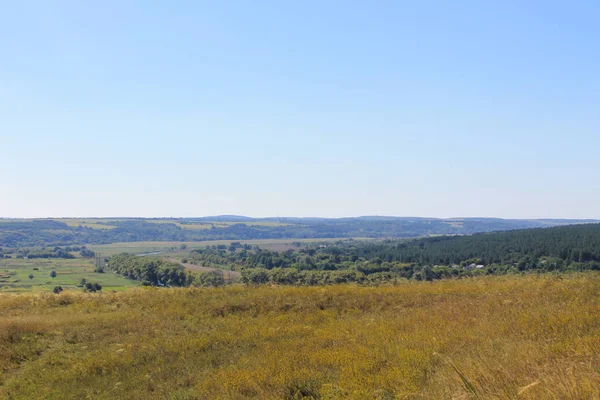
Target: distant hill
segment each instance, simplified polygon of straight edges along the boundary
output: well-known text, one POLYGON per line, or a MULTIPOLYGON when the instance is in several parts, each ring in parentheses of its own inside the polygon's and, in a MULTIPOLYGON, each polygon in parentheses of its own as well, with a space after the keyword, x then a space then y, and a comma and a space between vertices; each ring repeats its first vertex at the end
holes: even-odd
POLYGON ((369 216, 346 218, 309 218, 287 217, 256 218, 232 215, 215 216, 194 218, 75 218, 53 219, 0 219, 0 247, 21 247, 82 244, 99 244, 119 242, 156 241, 245 240, 253 239, 334 238, 364 237, 369 238, 406 238, 445 235, 468 235, 482 232, 501 231, 600 222, 596 220, 538 219, 462 218, 439 219, 435 218, 374 216, 369 216))

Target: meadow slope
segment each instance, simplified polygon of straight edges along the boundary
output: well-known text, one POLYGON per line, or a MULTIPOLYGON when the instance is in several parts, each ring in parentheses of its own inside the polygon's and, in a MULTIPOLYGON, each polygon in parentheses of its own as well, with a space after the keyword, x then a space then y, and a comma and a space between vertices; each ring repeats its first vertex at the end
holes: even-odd
POLYGON ((115 398, 226 399, 260 398, 265 399, 318 398, 323 399, 462 398, 577 399, 600 398, 600 275, 589 273, 568 275, 510 276, 428 282, 402 282, 394 286, 366 287, 347 285, 320 287, 252 287, 236 286, 223 289, 174 289, 140 288, 118 293, 0 294, 0 397, 11 399, 115 398))

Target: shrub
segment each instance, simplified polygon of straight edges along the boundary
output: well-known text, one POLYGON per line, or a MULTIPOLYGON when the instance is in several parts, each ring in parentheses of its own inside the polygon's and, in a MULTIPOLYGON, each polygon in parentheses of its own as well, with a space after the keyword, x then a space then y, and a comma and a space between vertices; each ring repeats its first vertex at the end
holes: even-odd
POLYGON ((95 252, 87 249, 82 249, 80 253, 81 256, 87 258, 91 258, 95 256, 95 252))
POLYGON ((269 274, 267 269, 263 268, 254 268, 250 269, 245 269, 242 273, 242 279, 244 283, 249 284, 255 285, 264 284, 269 281, 269 274))
POLYGON ((206 272, 199 274, 196 278, 195 284, 198 286, 207 287, 219 287, 225 285, 225 282, 222 271, 213 270, 215 271, 206 272))
POLYGON ((95 292, 100 291, 102 290, 102 286, 98 283, 94 283, 88 282, 84 285, 85 290, 89 292, 95 292))

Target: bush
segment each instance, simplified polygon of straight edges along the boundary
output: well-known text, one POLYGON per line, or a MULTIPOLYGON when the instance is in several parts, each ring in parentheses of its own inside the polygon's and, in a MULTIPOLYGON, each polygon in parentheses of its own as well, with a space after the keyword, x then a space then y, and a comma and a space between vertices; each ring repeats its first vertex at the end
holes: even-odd
POLYGON ((199 274, 196 278, 196 283, 195 281, 196 286, 207 287, 219 287, 225 285, 225 281, 223 276, 223 272, 215 270, 215 271, 206 272, 199 274))
POLYGON ((95 252, 87 249, 82 249, 84 250, 81 250, 80 254, 82 257, 89 258, 95 257, 95 252))
POLYGON ((242 273, 242 279, 244 283, 249 284, 255 285, 264 284, 269 281, 269 274, 267 269, 263 268, 254 268, 250 269, 245 269, 242 273))
POLYGON ((97 292, 102 290, 102 286, 98 283, 94 283, 88 282, 84 285, 85 290, 89 292, 97 292))
POLYGON ((58 294, 62 292, 63 290, 64 289, 60 286, 55 286, 53 289, 53 293, 58 294))
POLYGON ((55 278, 57 275, 56 271, 54 270, 52 270, 49 275, 51 278, 55 278))

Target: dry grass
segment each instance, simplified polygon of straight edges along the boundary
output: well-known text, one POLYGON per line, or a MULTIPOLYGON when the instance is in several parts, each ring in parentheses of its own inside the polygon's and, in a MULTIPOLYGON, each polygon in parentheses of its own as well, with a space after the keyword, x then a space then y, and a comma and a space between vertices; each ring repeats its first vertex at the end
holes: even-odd
POLYGON ((584 274, 559 278, 551 276, 503 277, 429 283, 410 283, 378 288, 350 286, 314 287, 233 287, 225 289, 134 289, 126 292, 95 294, 72 293, 31 295, 0 295, 0 397, 25 399, 40 398, 109 398, 234 399, 253 398, 390 399, 394 398, 429 399, 585 399, 600 398, 600 275, 584 274))

